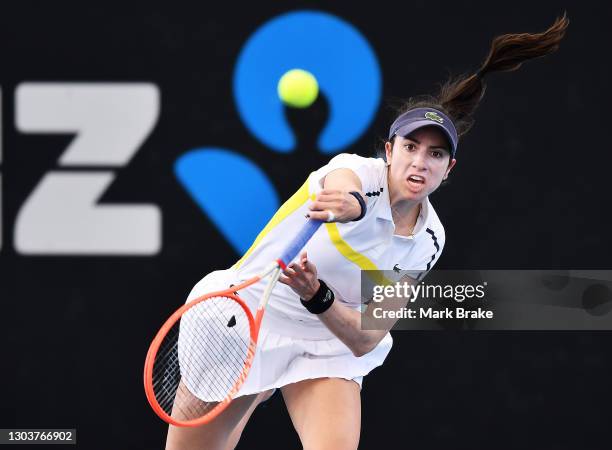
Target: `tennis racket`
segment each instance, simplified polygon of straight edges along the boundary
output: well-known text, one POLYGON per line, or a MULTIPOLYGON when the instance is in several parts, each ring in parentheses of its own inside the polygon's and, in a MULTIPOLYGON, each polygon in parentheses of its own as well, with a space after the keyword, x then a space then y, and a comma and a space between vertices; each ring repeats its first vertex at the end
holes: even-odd
POLYGON ((254 358, 260 326, 269 297, 282 272, 316 232, 322 221, 309 219, 278 259, 274 261, 261 273, 240 284, 225 290, 209 293, 188 302, 171 315, 158 332, 151 344, 147 354, 144 369, 144 383, 146 396, 155 413, 163 420, 175 426, 193 427, 209 423, 228 406, 245 382, 254 358), (240 291, 264 279, 269 280, 254 317, 248 307, 238 295, 240 291))

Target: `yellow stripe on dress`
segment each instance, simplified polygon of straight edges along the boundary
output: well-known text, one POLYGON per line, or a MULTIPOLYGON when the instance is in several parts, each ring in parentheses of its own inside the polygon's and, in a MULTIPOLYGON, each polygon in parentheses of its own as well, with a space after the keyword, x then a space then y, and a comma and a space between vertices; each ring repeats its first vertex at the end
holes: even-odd
POLYGON ((231 267, 234 269, 238 269, 270 231, 286 218, 306 203, 309 197, 309 182, 308 178, 303 185, 280 207, 264 228, 258 235, 253 243, 244 255, 231 267))
POLYGON ((374 283, 382 285, 392 284, 393 282, 384 276, 382 272, 369 258, 353 249, 342 237, 336 222, 325 224, 328 234, 332 243, 341 254, 347 259, 355 264, 362 270, 368 270, 367 275, 371 278, 374 283))

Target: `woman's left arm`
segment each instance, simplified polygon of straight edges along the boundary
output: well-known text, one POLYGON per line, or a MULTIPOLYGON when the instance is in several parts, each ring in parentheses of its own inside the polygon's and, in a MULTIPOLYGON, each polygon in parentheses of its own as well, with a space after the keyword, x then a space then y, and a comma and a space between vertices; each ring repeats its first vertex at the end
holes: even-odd
MULTIPOLYGON (((354 191, 359 192, 363 198, 363 187, 360 179, 354 171, 346 168, 339 168, 328 173, 323 181, 323 190, 318 194, 316 199, 310 206, 309 216, 313 219, 327 221, 330 211, 335 216, 335 222, 348 222, 358 217, 362 213, 360 203, 349 192, 354 191)), ((361 312, 344 306, 339 302, 334 302, 326 311, 318 315, 321 321, 357 356, 361 356, 372 350, 384 337, 394 324, 396 320, 376 322, 386 329, 374 330, 361 330, 361 312)), ((280 278, 279 281, 291 287, 302 299, 307 301, 313 298, 320 286, 315 265, 308 260, 305 252, 301 254, 300 263, 291 263, 280 278)))
MULTIPOLYGON (((328 309, 317 316, 330 330, 338 338, 350 349, 355 356, 362 356, 374 349, 396 322, 394 319, 376 320, 381 329, 373 330, 363 330, 361 326, 362 314, 358 311, 342 305, 339 301, 334 301, 328 309)), ((313 263, 307 259, 307 252, 302 252, 299 262, 291 263, 280 277, 280 282, 288 285, 305 301, 310 301, 318 291, 321 285, 317 277, 317 270, 313 263)), ((405 306, 409 299, 403 299, 399 301, 387 301, 387 307, 392 304, 395 310, 405 306)))

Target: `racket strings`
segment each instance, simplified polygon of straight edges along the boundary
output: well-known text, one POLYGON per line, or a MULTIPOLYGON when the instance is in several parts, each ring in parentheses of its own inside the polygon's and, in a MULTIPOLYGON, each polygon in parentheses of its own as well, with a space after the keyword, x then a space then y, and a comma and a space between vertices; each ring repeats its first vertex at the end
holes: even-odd
MULTIPOLYGON (((165 375, 159 378, 154 385, 154 389, 158 384, 161 388, 158 395, 158 400, 159 404, 168 405, 164 408, 168 414, 171 410, 170 406, 175 399, 176 393, 173 388, 179 389, 180 373, 180 366, 178 361, 178 335, 174 345, 169 351, 165 363, 164 371, 173 373, 171 376, 165 375), (174 354, 169 353, 173 351, 177 356, 175 359, 174 354)), ((204 354, 203 357, 197 355, 193 362, 197 362, 200 366, 212 368, 214 376, 229 384, 233 381, 228 378, 226 373, 218 369, 218 365, 204 354)), ((219 389, 213 384, 209 384, 209 391, 214 395, 218 397, 225 397, 226 393, 219 389)), ((213 339, 212 345, 213 351, 219 351, 219 347, 215 344, 213 339)), ((233 369, 237 371, 239 367, 234 365, 233 369)))
POLYGON ((203 301, 188 309, 167 334, 159 348, 153 364, 152 386, 156 401, 165 412, 178 420, 190 420, 203 417, 221 403, 230 399, 235 393, 245 371, 245 366, 251 359, 254 346, 250 336, 250 327, 248 318, 241 306, 230 297, 215 297, 203 301))
MULTIPOLYGON (((180 364, 167 360, 163 376, 159 377, 155 384, 157 400, 165 411, 171 415, 178 415, 180 419, 186 420, 203 416, 209 410, 215 407, 220 402, 202 402, 195 399, 191 393, 181 381, 181 375, 180 364), (175 401, 178 396, 181 402, 175 401)), ((203 359, 198 357, 190 362, 191 366, 195 363, 201 367, 207 367, 209 371, 207 377, 209 382, 205 384, 200 380, 195 381, 197 387, 194 391, 200 390, 204 386, 207 395, 223 400, 229 394, 221 388, 233 384, 226 371, 220 369, 229 361, 213 361, 205 355, 203 359), (219 380, 223 386, 219 386, 219 380)), ((237 373, 240 367, 235 365, 231 369, 237 373)), ((178 339, 174 347, 178 354, 178 339)))
MULTIPOLYGON (((219 365, 216 360, 221 360, 224 366, 229 368, 231 373, 237 373, 241 372, 244 366, 244 355, 238 350, 248 347, 249 343, 232 327, 219 327, 230 321, 221 308, 219 308, 217 302, 213 302, 207 306, 212 309, 215 317, 224 319, 211 323, 217 328, 214 332, 207 334, 210 339, 209 344, 212 352, 196 353, 198 363, 210 368, 221 378, 232 385, 237 381, 231 377, 228 377, 228 371, 218 371, 219 365), (216 356, 215 360, 209 358, 210 353, 216 356), (233 331, 228 337, 227 333, 227 328, 233 331), (227 354, 227 358, 223 357, 227 354)), ((245 316, 243 323, 248 323, 245 316)), ((234 306, 236 302, 229 304, 234 306)))
MULTIPOLYGON (((205 402, 193 401, 196 399, 186 400, 191 394, 181 381, 180 365, 168 361, 164 369, 165 373, 163 377, 159 377, 155 385, 157 389, 157 399, 160 404, 168 414, 172 414, 176 407, 180 407, 181 417, 185 419, 200 417, 206 413, 206 410, 215 406, 220 402, 205 402), (177 395, 182 393, 185 399, 178 406, 175 402, 177 395), (171 375, 167 374, 171 371, 171 375)), ((217 364, 209 358, 204 355, 204 359, 197 357, 191 364, 195 363, 213 370, 209 377, 221 379, 225 386, 229 385, 231 381, 225 372, 219 369, 220 364, 217 364)), ((209 383, 207 387, 208 394, 211 394, 217 398, 224 398, 228 395, 215 383, 209 383)), ((178 354, 178 339, 174 347, 178 354)), ((199 381, 198 385, 203 384, 199 381)), ((237 370, 236 366, 233 370, 237 370)))
MULTIPOLYGON (((166 340, 162 345, 163 349, 160 345, 157 358, 160 359, 160 354, 163 357, 164 352, 172 352, 174 349, 174 345, 172 345, 175 341, 175 339, 166 340)), ((227 319, 228 325, 233 318, 235 322, 235 315, 228 319, 221 308, 219 308, 215 302, 210 305, 206 305, 215 310, 214 311, 217 315, 218 313, 218 317, 223 317, 224 320, 227 319)), ((246 339, 243 335, 244 334, 241 328, 239 333, 237 328, 236 330, 233 326, 229 329, 233 329, 236 337, 241 340, 242 345, 247 346, 249 345, 250 339, 246 339)), ((243 310, 239 311, 244 314, 243 310)), ((172 330, 176 333, 176 331, 172 330)))

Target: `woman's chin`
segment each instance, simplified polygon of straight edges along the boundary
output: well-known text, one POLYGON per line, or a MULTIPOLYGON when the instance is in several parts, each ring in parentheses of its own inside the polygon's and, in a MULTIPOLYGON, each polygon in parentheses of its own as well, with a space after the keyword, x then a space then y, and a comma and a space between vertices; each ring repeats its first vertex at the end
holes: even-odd
POLYGON ((428 193, 424 186, 420 187, 416 187, 408 186, 404 191, 404 197, 406 200, 419 201, 427 197, 428 193))

